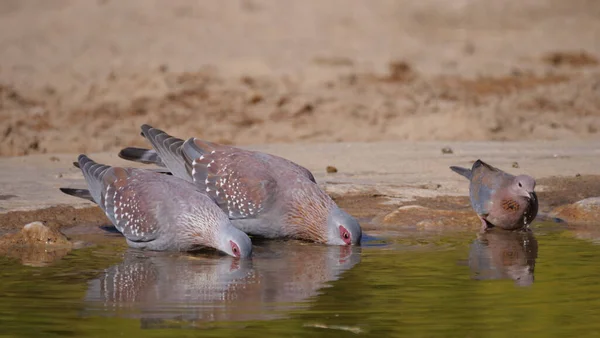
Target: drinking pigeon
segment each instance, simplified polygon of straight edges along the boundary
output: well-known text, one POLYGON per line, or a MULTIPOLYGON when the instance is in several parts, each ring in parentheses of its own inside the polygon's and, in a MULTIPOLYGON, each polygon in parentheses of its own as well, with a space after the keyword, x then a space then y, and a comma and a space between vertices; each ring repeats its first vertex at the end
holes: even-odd
POLYGON ((470 180, 470 199, 472 206, 482 221, 482 231, 494 226, 507 230, 515 230, 528 226, 536 217, 538 210, 538 199, 534 191, 536 182, 533 177, 526 175, 513 176, 478 159, 470 169, 453 166, 449 167, 454 171, 470 180))
POLYGON ((126 148, 119 153, 120 158, 146 163, 152 163, 167 167, 174 176, 190 181, 211 196, 228 216, 236 227, 249 234, 270 238, 292 238, 333 245, 345 245, 360 244, 362 233, 361 228, 356 219, 338 207, 334 201, 319 187, 310 171, 303 167, 284 158, 256 151, 251 151, 192 138, 185 141, 169 135, 148 125, 142 125, 142 135, 150 141, 154 149, 126 148))
POLYGON ((79 155, 78 162, 90 190, 60 188, 65 193, 83 198, 91 197, 102 209, 114 225, 125 237, 129 247, 159 251, 191 251, 204 247, 214 248, 234 257, 250 257, 252 250, 251 240, 246 234, 233 226, 225 213, 202 191, 190 183, 172 176, 139 169, 115 167, 98 164, 84 155, 79 155))

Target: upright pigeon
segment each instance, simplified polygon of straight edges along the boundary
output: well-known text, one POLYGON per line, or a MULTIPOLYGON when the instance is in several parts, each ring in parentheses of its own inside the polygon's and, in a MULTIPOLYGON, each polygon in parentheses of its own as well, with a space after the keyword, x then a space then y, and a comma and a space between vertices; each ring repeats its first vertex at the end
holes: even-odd
POLYGON ((477 160, 470 169, 453 166, 449 168, 470 180, 470 200, 473 208, 481 220, 483 231, 492 226, 508 230, 516 230, 528 226, 536 217, 538 210, 538 199, 534 190, 536 183, 533 177, 526 175, 514 176, 481 161, 477 160))
POLYGON ((84 155, 79 155, 78 164, 87 182, 89 190, 60 188, 65 193, 83 198, 92 198, 102 209, 116 228, 125 236, 129 247, 159 251, 190 251, 205 247, 214 248, 231 256, 244 258, 251 256, 252 246, 250 238, 244 233, 233 226, 225 213, 202 191, 188 182, 172 176, 138 169, 114 167, 98 164, 84 155))
POLYGON ((152 163, 167 167, 174 176, 190 181, 211 196, 228 216, 236 227, 249 234, 270 238, 291 238, 333 245, 345 245, 360 244, 362 233, 361 228, 357 220, 341 209, 336 204, 317 184, 311 172, 305 168, 281 157, 255 151, 251 151, 192 138, 185 141, 169 135, 148 125, 142 125, 142 134, 152 145, 154 150, 135 148, 125 148, 119 153, 120 158, 146 163, 152 163))

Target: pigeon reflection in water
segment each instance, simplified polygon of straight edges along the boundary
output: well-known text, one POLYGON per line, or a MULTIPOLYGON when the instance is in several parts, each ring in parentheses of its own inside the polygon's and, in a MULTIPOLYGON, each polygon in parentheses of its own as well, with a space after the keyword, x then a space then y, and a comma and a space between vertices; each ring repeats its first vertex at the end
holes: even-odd
POLYGON ((160 320, 181 320, 194 323, 217 321, 262 320, 283 317, 282 312, 307 306, 306 301, 319 293, 320 289, 339 278, 342 273, 360 262, 360 246, 324 246, 291 241, 269 241, 255 247, 253 260, 237 260, 231 257, 217 257, 181 255, 157 252, 142 252, 131 249, 127 251, 123 262, 109 268, 98 278, 90 282, 86 296, 87 314, 132 317, 160 325, 160 320))
POLYGON ((516 285, 523 286, 530 286, 534 281, 534 272, 535 262, 538 252, 538 243, 531 230, 514 232, 497 229, 493 229, 495 230, 479 234, 477 239, 472 243, 469 254, 469 265, 474 275, 474 279, 484 280, 489 279, 513 279, 516 285))

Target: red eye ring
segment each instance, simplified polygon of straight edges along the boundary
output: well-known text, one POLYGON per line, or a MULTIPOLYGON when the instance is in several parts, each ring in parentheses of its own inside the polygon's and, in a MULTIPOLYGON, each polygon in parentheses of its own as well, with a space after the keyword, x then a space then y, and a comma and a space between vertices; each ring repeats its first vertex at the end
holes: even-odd
POLYGON ((352 243, 352 237, 350 233, 344 226, 340 225, 339 228, 340 235, 341 239, 346 243, 344 244, 351 245, 352 243))
POLYGON ((232 251, 235 257, 240 257, 240 250, 238 245, 234 242, 230 240, 230 243, 232 251))

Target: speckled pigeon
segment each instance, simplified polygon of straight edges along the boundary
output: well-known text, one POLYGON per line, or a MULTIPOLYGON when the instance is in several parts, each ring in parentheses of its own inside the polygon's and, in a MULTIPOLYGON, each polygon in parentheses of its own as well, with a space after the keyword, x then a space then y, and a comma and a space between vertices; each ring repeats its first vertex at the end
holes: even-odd
POLYGON ((78 162, 90 190, 60 188, 64 193, 84 198, 90 196, 102 209, 114 225, 125 236, 129 246, 135 248, 162 251, 190 251, 205 247, 214 248, 235 257, 250 257, 252 250, 251 240, 246 234, 233 226, 227 216, 211 199, 195 186, 184 180, 168 175, 137 169, 114 167, 98 164, 84 155, 79 155, 78 162))
POLYGON ((249 234, 270 238, 292 238, 334 245, 345 245, 360 244, 362 233, 361 228, 357 220, 341 209, 336 204, 317 184, 311 172, 305 168, 281 157, 255 151, 250 151, 193 138, 186 140, 178 139, 148 125, 142 125, 142 133, 150 142, 155 150, 135 148, 125 148, 119 153, 120 158, 146 163, 153 163, 167 167, 174 176, 191 181, 212 197, 226 213, 236 227, 249 234))
POLYGON ((507 230, 515 230, 528 226, 536 217, 538 210, 538 199, 534 190, 536 183, 533 177, 526 175, 514 176, 487 164, 478 159, 470 170, 465 168, 450 166, 452 170, 470 180, 470 199, 472 206, 482 221, 482 230, 492 227, 497 227, 507 230))

